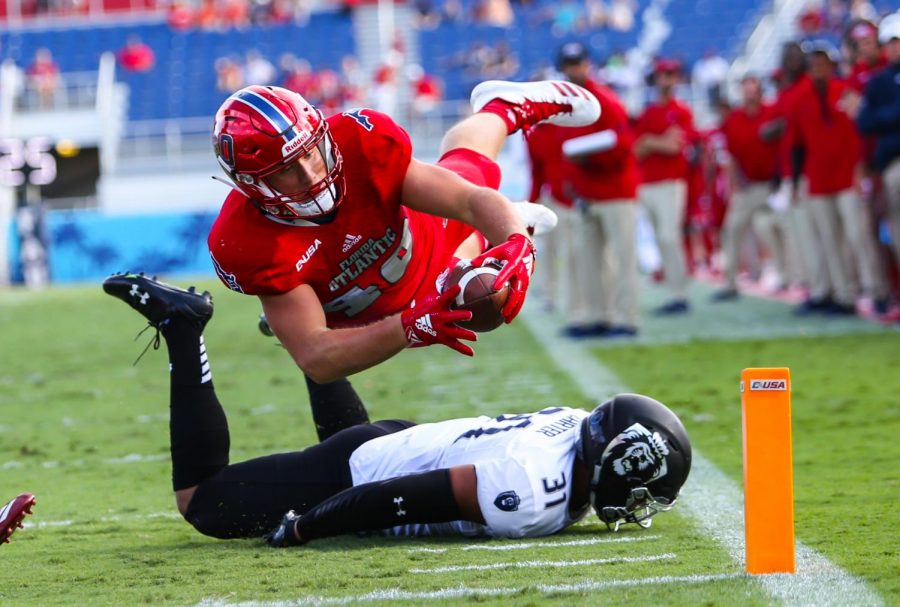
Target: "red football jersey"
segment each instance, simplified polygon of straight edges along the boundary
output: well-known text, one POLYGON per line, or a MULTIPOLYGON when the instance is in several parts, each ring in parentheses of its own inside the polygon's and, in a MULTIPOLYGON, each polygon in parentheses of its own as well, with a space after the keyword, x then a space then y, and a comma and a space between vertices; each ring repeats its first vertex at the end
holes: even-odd
POLYGON ((410 136, 389 117, 372 109, 359 109, 327 118, 334 142, 344 159, 345 196, 329 224, 288 225, 269 219, 246 197, 235 190, 228 196, 209 235, 208 246, 218 276, 230 289, 250 295, 272 295, 286 293, 304 283, 312 287, 322 303, 329 327, 343 327, 369 323, 406 309, 416 298, 435 291, 435 281, 459 243, 474 230, 469 226, 411 210, 401 205, 401 189, 411 157, 410 136))

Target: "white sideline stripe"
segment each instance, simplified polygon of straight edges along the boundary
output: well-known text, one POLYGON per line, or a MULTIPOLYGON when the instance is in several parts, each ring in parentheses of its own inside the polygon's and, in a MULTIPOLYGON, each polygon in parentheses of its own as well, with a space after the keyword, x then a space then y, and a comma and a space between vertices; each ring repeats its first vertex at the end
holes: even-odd
MULTIPOLYGON (((524 542, 504 543, 496 545, 488 544, 473 544, 455 548, 462 551, 506 551, 536 548, 548 548, 582 546, 605 544, 639 542, 660 539, 660 535, 636 535, 632 536, 606 537, 567 541, 546 541, 524 542)), ((446 553, 452 549, 446 548, 423 548, 410 549, 408 553, 446 553)))
POLYGON ((71 520, 43 521, 36 521, 32 519, 25 523, 25 528, 34 527, 35 528, 69 526, 75 524, 90 524, 136 520, 164 518, 181 518, 181 515, 175 512, 157 512, 146 514, 111 515, 100 517, 95 519, 71 520))
POLYGON ((532 590, 545 594, 566 594, 599 591, 615 588, 626 588, 657 585, 680 585, 710 583, 745 577, 744 574, 732 573, 728 574, 678 576, 662 576, 647 578, 593 581, 582 582, 575 584, 562 584, 554 585, 540 584, 532 586, 489 588, 468 587, 463 585, 432 591, 411 592, 395 589, 377 590, 361 595, 338 597, 309 596, 294 600, 265 602, 253 601, 233 603, 220 599, 210 598, 202 600, 196 607, 311 607, 331 605, 343 605, 382 601, 411 601, 444 600, 474 597, 491 597, 517 595, 532 590))
POLYGON ((674 559, 678 556, 673 553, 663 553, 665 554, 634 557, 614 557, 595 559, 556 561, 543 560, 539 561, 520 561, 496 563, 485 565, 458 565, 429 568, 413 568, 408 570, 409 573, 428 574, 469 571, 484 571, 502 569, 547 568, 562 568, 623 563, 640 563, 674 559))
POLYGON ((170 458, 170 454, 160 454, 144 455, 133 453, 122 457, 114 458, 107 458, 103 460, 104 463, 111 464, 123 464, 145 462, 153 462, 167 460, 170 458))
POLYGON ((492 545, 488 544, 482 545, 477 544, 464 547, 461 550, 468 551, 474 550, 501 551, 528 549, 535 547, 561 547, 584 546, 602 544, 625 543, 648 541, 658 539, 662 536, 656 535, 636 535, 634 536, 626 536, 607 538, 594 538, 578 540, 555 542, 550 541, 526 542, 521 542, 499 545, 492 545))
MULTIPOLYGON (((679 509, 692 516, 701 528, 721 544, 736 563, 743 567, 745 563, 744 553, 743 494, 740 488, 694 447, 692 453, 692 469, 679 501, 679 509)), ((796 541, 797 571, 795 575, 786 574, 753 576, 763 587, 767 594, 785 605, 838 605, 871 606, 884 604, 882 598, 864 583, 801 542, 796 541)), ((551 317, 526 309, 520 318, 557 364, 584 393, 598 402, 616 393, 630 391, 613 372, 600 363, 595 356, 578 342, 557 338, 558 324, 551 317)))

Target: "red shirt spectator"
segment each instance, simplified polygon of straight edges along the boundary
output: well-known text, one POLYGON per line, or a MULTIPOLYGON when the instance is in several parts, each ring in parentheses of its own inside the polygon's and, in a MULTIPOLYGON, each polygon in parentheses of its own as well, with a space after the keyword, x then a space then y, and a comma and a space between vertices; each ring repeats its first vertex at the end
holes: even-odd
MULTIPOLYGON (((676 99, 672 98, 663 103, 649 103, 635 123, 635 136, 639 137, 646 134, 651 135, 661 135, 673 127, 680 128, 688 138, 695 138, 691 109, 676 99)), ((665 180, 678 179, 686 179, 688 172, 688 163, 684 154, 670 155, 652 152, 644 156, 639 162, 640 174, 642 183, 651 183, 665 180)))
POLYGON ((779 144, 774 141, 765 142, 760 135, 760 128, 774 117, 775 109, 772 105, 764 104, 750 112, 745 108, 738 108, 732 111, 725 120, 721 128, 725 138, 727 149, 739 174, 748 181, 770 181, 775 175, 779 144))
POLYGON ((125 70, 133 72, 146 72, 153 68, 155 61, 155 55, 153 51, 149 46, 142 42, 140 38, 136 36, 130 36, 125 47, 120 50, 118 54, 118 60, 120 64, 125 70))
POLYGON ((46 48, 39 48, 35 53, 34 60, 26 69, 26 76, 30 86, 36 90, 39 96, 41 107, 49 107, 52 103, 60 84, 59 68, 53 59, 50 50, 46 48))
POLYGON ((167 19, 168 25, 173 29, 179 31, 183 31, 191 28, 194 22, 194 15, 191 6, 187 2, 177 1, 171 4, 168 12, 167 19))
POLYGON ((849 89, 848 83, 833 77, 822 92, 816 88, 810 80, 802 90, 797 102, 804 110, 796 113, 797 140, 804 144, 806 151, 805 174, 809 181, 809 193, 813 195, 834 194, 853 187, 855 182, 855 171, 859 157, 860 138, 854 122, 841 108, 841 99, 849 89))
POLYGON ((637 162, 633 152, 634 135, 630 127, 626 110, 612 90, 591 80, 586 80, 582 85, 597 97, 603 110, 599 119, 594 124, 576 128, 569 128, 559 132, 568 140, 596 133, 608 131, 615 134, 615 144, 609 149, 569 159, 564 162, 565 178, 571 186, 574 193, 581 197, 597 201, 612 200, 635 200, 638 183, 637 162))

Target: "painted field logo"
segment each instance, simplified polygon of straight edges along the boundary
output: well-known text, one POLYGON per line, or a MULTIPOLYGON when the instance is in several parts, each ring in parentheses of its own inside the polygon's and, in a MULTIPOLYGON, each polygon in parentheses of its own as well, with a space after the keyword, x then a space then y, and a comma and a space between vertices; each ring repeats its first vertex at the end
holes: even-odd
POLYGON ((757 380, 751 380, 749 389, 752 391, 787 391, 787 381, 784 379, 759 379, 757 380))

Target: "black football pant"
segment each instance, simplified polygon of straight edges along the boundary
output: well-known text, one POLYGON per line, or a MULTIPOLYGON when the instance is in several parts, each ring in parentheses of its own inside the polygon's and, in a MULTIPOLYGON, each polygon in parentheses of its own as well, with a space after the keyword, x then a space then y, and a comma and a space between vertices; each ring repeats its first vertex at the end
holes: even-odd
POLYGON ((197 487, 184 517, 201 532, 217 538, 253 537, 271 531, 290 508, 302 514, 327 498, 353 485, 347 461, 353 451, 366 441, 407 428, 413 423, 393 420, 370 423, 364 406, 350 383, 345 379, 319 385, 306 378, 313 418, 321 443, 304 450, 261 457, 237 464, 229 464, 230 438, 226 416, 213 387, 211 366, 201 332, 183 319, 176 317, 160 327, 168 348, 171 373, 170 390, 170 429, 173 487, 175 491, 197 487))
POLYGON ((218 538, 257 537, 274 529, 288 510, 304 513, 326 499, 353 485, 348 463, 350 456, 357 447, 372 439, 399 431, 412 426, 412 422, 397 420, 386 420, 368 424, 360 424, 340 431, 320 443, 297 452, 274 454, 223 467, 219 472, 199 484, 184 517, 201 533, 218 538))

